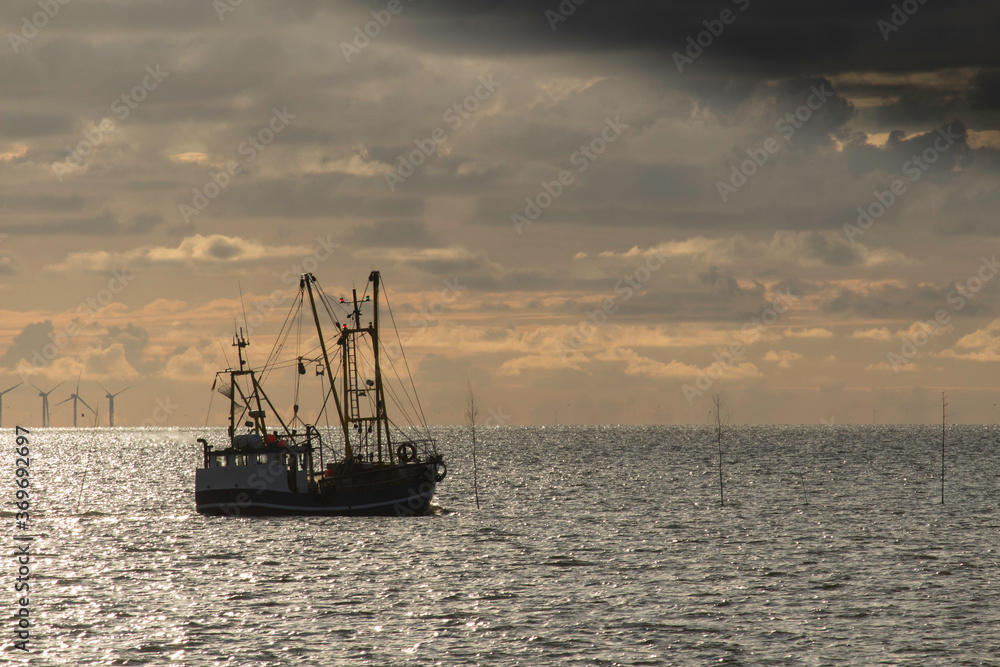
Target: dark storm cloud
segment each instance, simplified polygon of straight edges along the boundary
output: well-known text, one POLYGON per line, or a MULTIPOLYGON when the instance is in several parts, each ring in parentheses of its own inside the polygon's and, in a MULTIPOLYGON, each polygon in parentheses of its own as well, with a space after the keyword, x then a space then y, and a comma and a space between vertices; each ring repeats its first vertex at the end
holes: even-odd
POLYGON ((959 101, 951 97, 937 98, 929 98, 916 94, 908 94, 898 98, 895 102, 878 106, 871 112, 869 120, 873 123, 873 127, 880 129, 895 129, 901 125, 910 126, 922 126, 939 124, 961 109, 959 101))
POLYGON ((736 15, 689 70, 712 61, 753 76, 786 77, 854 71, 929 71, 947 67, 1000 66, 1000 50, 994 49, 996 24, 1000 21, 1000 5, 984 0, 970 0, 945 3, 911 1, 919 9, 894 31, 881 29, 877 22, 891 19, 892 3, 851 0, 835 3, 804 3, 791 0, 739 0, 728 2, 627 0, 623 2, 583 2, 563 21, 547 19, 546 10, 559 14, 560 0, 524 0, 469 3, 462 0, 427 0, 403 16, 408 38, 428 49, 497 53, 529 53, 563 51, 646 51, 660 54, 673 68, 672 52, 684 50, 687 38, 706 29, 702 22, 717 19, 724 9, 736 15))
POLYGON ((801 248, 802 256, 811 259, 816 259, 829 266, 849 266, 858 265, 863 262, 863 258, 857 246, 842 241, 839 237, 833 243, 827 236, 814 232, 803 235, 801 248))
POLYGON ((971 159, 967 130, 963 122, 957 120, 927 132, 909 137, 901 130, 893 130, 884 146, 878 147, 859 141, 848 144, 845 148, 848 166, 855 175, 861 175, 878 169, 891 174, 903 173, 911 176, 945 179, 954 177, 956 169, 968 164, 971 159))
POLYGON ((719 272, 718 267, 713 265, 708 272, 698 274, 698 279, 701 283, 712 287, 721 292, 731 296, 735 295, 741 291, 738 282, 734 277, 723 275, 719 272))
POLYGON ((13 368, 22 359, 30 361, 46 345, 52 343, 50 336, 55 329, 50 319, 42 322, 28 324, 20 333, 15 336, 11 344, 0 358, 0 367, 13 368))
MULTIPOLYGON (((687 282, 682 284, 649 283, 622 306, 621 316, 625 318, 635 318, 640 321, 673 322, 691 321, 691 313, 698 312, 697 320, 707 322, 734 322, 745 321, 760 314, 770 303, 765 294, 765 287, 759 283, 745 289, 731 283, 727 276, 713 284, 697 284, 687 282)), ((708 276, 698 276, 700 282, 708 276)))
POLYGON ((992 304, 996 302, 996 294, 1000 289, 991 283, 986 283, 982 291, 973 294, 965 290, 958 290, 955 285, 911 285, 902 287, 893 285, 880 286, 863 294, 848 290, 842 290, 835 296, 820 303, 821 312, 848 318, 858 316, 868 319, 884 319, 888 318, 917 320, 931 318, 937 310, 944 309, 951 315, 961 317, 995 317, 998 311, 992 304))
POLYGON ((974 79, 974 88, 971 98, 973 108, 980 109, 989 109, 995 111, 1000 110, 1000 70, 984 70, 979 72, 974 79))
MULTIPOLYGON (((632 58, 634 67, 649 74, 650 86, 668 85, 684 90, 704 105, 720 113, 740 112, 740 104, 752 98, 761 82, 861 73, 889 74, 881 80, 861 80, 837 85, 843 96, 877 96, 876 103, 861 111, 864 118, 878 128, 915 130, 959 116, 979 128, 1000 128, 1000 74, 1000 49, 994 48, 996 28, 1000 22, 1000 5, 984 0, 945 3, 916 0, 874 3, 863 0, 819 4, 776 0, 688 1, 583 2, 578 6, 569 0, 466 3, 459 0, 430 0, 401 16, 395 34, 425 50, 497 56, 574 53, 607 57, 618 54, 632 58), (950 71, 978 72, 969 86, 958 83, 949 88, 909 78, 912 73, 950 71), (719 31, 719 17, 724 10, 733 13, 718 35, 704 34, 705 47, 689 47, 689 40, 708 30, 706 22, 719 31), (678 68, 677 53, 685 58, 694 56, 678 68), (904 4, 912 15, 895 11, 904 4)), ((824 139, 822 123, 810 124, 803 138, 813 133, 824 139)), ((838 114, 831 113, 834 128, 838 114)))
POLYGON ((832 146, 834 139, 844 138, 848 135, 847 124, 854 117, 855 109, 853 104, 835 91, 832 83, 824 77, 797 77, 780 83, 764 85, 758 93, 761 97, 774 98, 775 118, 769 132, 778 140, 785 139, 788 149, 783 153, 812 153, 816 147, 832 146))

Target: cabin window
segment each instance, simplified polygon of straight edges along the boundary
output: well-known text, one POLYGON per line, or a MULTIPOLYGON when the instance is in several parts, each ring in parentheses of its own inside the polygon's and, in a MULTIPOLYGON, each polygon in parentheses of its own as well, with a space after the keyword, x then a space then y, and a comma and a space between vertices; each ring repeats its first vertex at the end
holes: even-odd
POLYGON ((267 464, 268 462, 268 455, 266 454, 258 454, 257 457, 257 463, 260 464, 267 464))
POLYGON ((215 467, 226 467, 227 463, 227 457, 219 455, 215 457, 215 467))

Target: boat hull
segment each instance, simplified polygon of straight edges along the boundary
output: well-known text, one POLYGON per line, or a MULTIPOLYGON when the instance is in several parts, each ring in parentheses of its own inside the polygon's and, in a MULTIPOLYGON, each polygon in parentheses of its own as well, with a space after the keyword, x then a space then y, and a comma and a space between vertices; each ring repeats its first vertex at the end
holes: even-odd
POLYGON ((434 467, 430 465, 413 466, 409 475, 392 482, 340 484, 335 480, 324 480, 322 492, 316 484, 309 492, 297 493, 259 488, 217 488, 196 490, 196 508, 201 514, 232 516, 301 515, 334 516, 368 515, 411 516, 427 513, 436 488, 434 467))

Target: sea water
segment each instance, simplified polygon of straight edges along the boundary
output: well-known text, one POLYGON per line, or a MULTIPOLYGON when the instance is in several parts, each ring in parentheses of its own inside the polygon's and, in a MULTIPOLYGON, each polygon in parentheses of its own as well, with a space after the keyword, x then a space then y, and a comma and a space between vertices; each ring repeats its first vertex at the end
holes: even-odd
POLYGON ((477 483, 480 507, 476 508, 471 441, 467 428, 433 428, 449 468, 430 515, 422 517, 205 517, 195 513, 193 489, 202 431, 190 429, 36 429, 30 433, 31 522, 15 526, 15 433, 3 429, 6 538, 30 536, 29 652, 18 650, 17 558, 5 558, 1 637, 5 659, 39 665, 709 665, 1000 665, 1000 432, 983 426, 949 427, 944 453, 944 505, 942 501, 940 426, 737 426, 724 431, 720 504, 719 444, 709 427, 502 427, 477 430, 477 483))

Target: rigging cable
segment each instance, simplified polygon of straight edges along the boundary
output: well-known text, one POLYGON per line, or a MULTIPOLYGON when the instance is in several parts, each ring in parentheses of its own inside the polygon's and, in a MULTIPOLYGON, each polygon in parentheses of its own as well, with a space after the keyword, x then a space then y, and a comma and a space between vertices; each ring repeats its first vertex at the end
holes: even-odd
MULTIPOLYGON (((399 412, 406 420, 411 427, 418 425, 418 421, 415 417, 411 417, 405 407, 399 399, 391 383, 386 382, 385 374, 383 374, 383 393, 387 392, 399 412)), ((391 356, 387 354, 385 356, 388 360, 391 367, 396 376, 400 381, 400 391, 407 399, 415 413, 417 409, 413 401, 402 382, 392 360, 391 356)), ((369 362, 368 358, 363 358, 367 366, 369 362)))
POLYGON ((217 373, 210 392, 210 400, 208 406, 204 428, 208 429, 208 425, 211 414, 211 408, 214 398, 216 383, 218 380, 218 373, 217 373))
POLYGON ((402 341, 401 341, 388 298, 384 280, 383 278, 382 283, 385 301, 394 329, 398 341, 400 345, 400 350, 410 381, 419 410, 421 421, 425 429, 428 428, 427 423, 413 380, 412 372, 410 370, 406 356, 405 351, 402 347, 402 341))
POLYGON ((261 382, 263 382, 272 369, 281 367, 276 360, 278 355, 283 347, 286 339, 290 332, 290 326, 288 331, 284 330, 288 326, 293 313, 300 307, 301 297, 301 291, 298 300, 294 301, 287 313, 278 335, 273 346, 262 371, 261 382))

